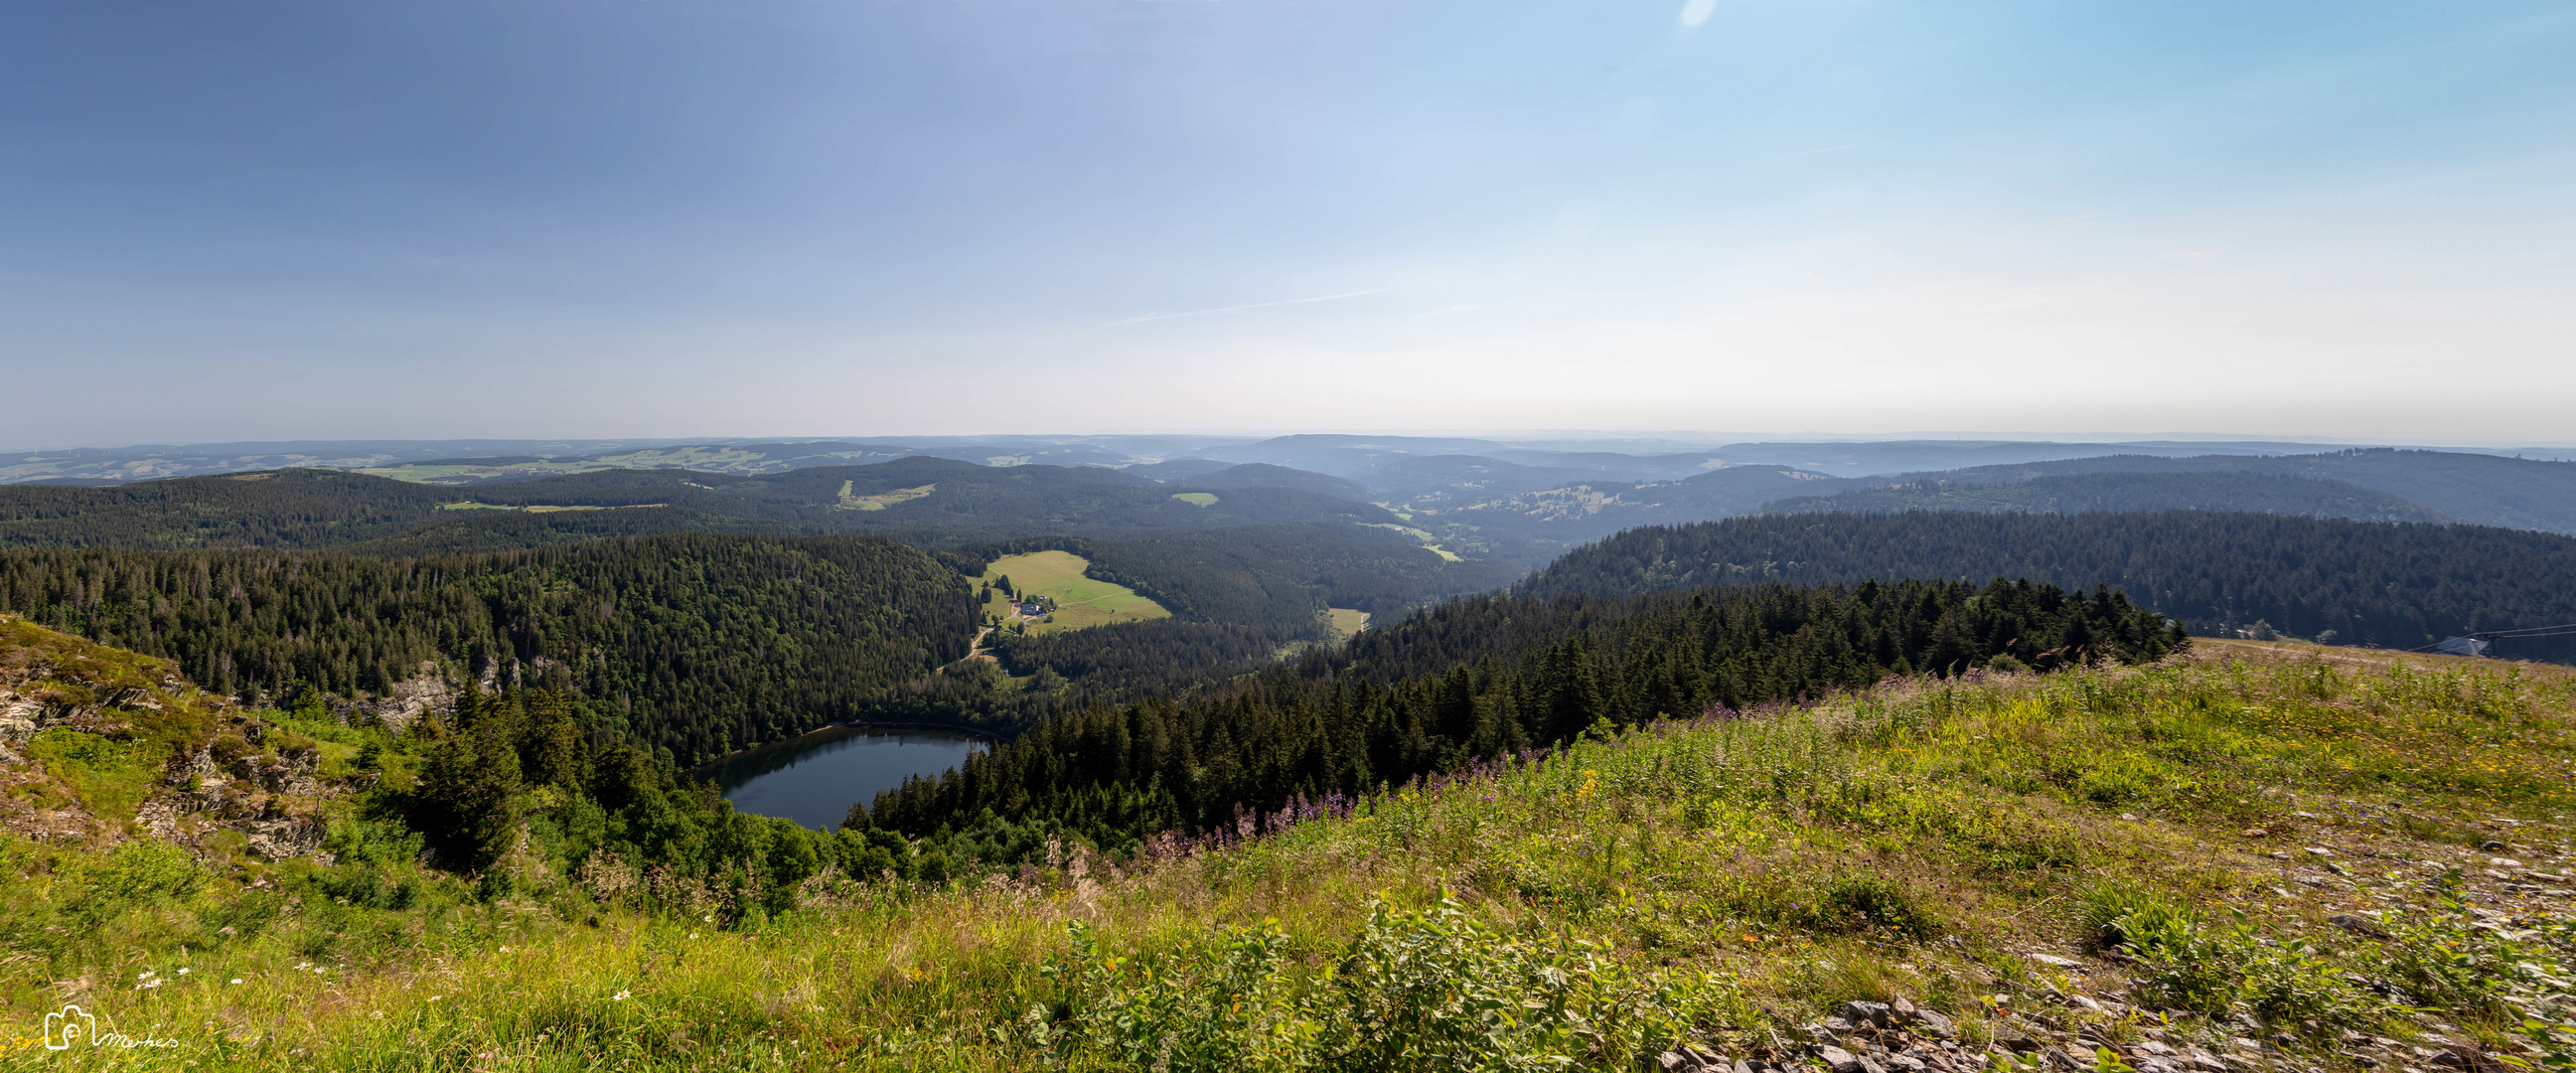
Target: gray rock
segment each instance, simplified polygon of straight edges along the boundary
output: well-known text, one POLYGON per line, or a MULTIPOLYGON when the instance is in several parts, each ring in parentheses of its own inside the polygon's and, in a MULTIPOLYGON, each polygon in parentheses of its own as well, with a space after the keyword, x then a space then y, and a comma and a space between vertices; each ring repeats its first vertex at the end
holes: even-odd
POLYGON ((247 838, 247 847, 252 853, 272 861, 304 856, 319 850, 327 833, 326 825, 319 817, 305 816, 247 822, 242 826, 247 838))
POLYGON ((1850 1001, 1841 1005, 1837 1012, 1840 1018, 1855 1025, 1865 1024, 1882 1028, 1894 1027, 1897 1022, 1893 1009, 1889 1004, 1870 1001, 1850 1001))
POLYGON ((1885 1068, 1870 1058, 1855 1054, 1840 1047, 1827 1044, 1815 1048, 1816 1057, 1828 1065, 1834 1073, 1886 1073, 1885 1068))
POLYGON ((1926 1008, 1917 1010, 1915 1025, 1923 1033, 1943 1039, 1955 1038, 1957 1031, 1955 1022, 1944 1014, 1926 1008))

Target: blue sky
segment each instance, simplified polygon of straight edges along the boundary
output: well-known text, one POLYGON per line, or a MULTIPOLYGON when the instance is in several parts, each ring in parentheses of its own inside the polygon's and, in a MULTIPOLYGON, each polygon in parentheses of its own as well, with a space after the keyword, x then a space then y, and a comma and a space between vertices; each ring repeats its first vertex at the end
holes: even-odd
POLYGON ((526 0, 412 4, 33 2, 11 8, 0 47, 0 390, 16 398, 0 446, 326 437, 797 435, 1199 429, 2188 432, 2478 443, 2576 443, 2576 10, 2562 4, 1597 2, 1557 3, 526 0))

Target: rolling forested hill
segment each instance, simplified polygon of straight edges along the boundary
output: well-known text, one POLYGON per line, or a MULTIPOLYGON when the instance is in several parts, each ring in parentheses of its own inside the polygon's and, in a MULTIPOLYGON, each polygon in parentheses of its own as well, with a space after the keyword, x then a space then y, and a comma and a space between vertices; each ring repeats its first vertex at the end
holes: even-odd
POLYGON ((298 470, 165 480, 106 487, 0 486, 0 547, 225 547, 318 548, 357 545, 377 554, 433 554, 539 546, 600 536, 717 531, 787 534, 876 533, 925 543, 965 543, 1043 534, 1110 536, 1243 525, 1393 523, 1395 515, 1342 494, 1337 481, 1308 474, 1322 491, 1286 477, 1249 472, 1202 486, 1183 481, 1160 483, 1108 469, 1032 465, 993 467, 929 456, 870 465, 815 467, 768 475, 737 476, 668 469, 614 469, 467 487, 432 486, 333 470, 298 470))
MULTIPOLYGON (((2230 634, 2259 622, 2284 634, 2336 643, 2411 649, 2471 630, 2502 630, 2576 623, 2576 538, 2479 526, 2373 523, 2267 514, 2172 511, 2062 515, 1948 512, 1780 515, 1634 530, 1570 553, 1522 585, 1530 593, 1629 593, 1710 585, 1766 583, 1856 583, 1870 578, 1971 579, 1999 574, 2076 587, 2110 585, 2201 633, 2230 634)), ((2570 638, 2511 642, 2498 656, 2576 661, 2570 638)))

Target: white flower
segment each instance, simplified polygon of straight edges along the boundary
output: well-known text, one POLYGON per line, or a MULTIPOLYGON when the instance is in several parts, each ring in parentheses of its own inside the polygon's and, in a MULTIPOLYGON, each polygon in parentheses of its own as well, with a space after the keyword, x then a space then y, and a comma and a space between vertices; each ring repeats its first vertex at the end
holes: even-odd
POLYGON ((630 992, 626 990, 622 990, 613 997, 612 1001, 626 1001, 630 996, 630 992))
POLYGON ((186 975, 190 973, 191 969, 183 967, 177 970, 177 975, 186 975))
POLYGON ((138 973, 136 978, 139 980, 145 980, 150 978, 155 974, 150 969, 145 971, 138 973))
POLYGON ((498 947, 498 952, 504 954, 509 953, 509 948, 505 945, 498 947))
POLYGON ((444 998, 440 995, 432 995, 430 1001, 433 1002, 437 1002, 444 998))
POLYGON ((229 983, 236 985, 243 983, 243 979, 238 977, 230 979, 229 983))

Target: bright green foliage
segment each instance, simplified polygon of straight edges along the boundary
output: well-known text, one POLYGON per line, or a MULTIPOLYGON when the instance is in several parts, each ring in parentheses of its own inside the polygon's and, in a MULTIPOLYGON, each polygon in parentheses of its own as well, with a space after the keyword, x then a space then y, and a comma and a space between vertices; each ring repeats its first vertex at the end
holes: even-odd
POLYGON ((1055 1060, 1076 1068, 1150 1068, 1192 1071, 1328 1069, 1360 1071, 1514 1071, 1623 1065, 1632 1056, 1676 1038, 1733 997, 1715 977, 1630 969, 1591 942, 1551 935, 1511 936, 1476 918, 1455 898, 1443 897, 1429 907, 1411 911, 1377 901, 1358 937, 1327 955, 1333 968, 1313 976, 1290 971, 1291 942, 1275 920, 1219 931, 1170 956, 1127 958, 1108 952, 1082 921, 1070 925, 1073 952, 1045 970, 1070 993, 1061 1013, 1033 1007, 1022 1023, 1055 1060))

